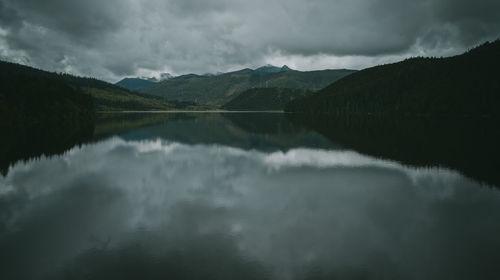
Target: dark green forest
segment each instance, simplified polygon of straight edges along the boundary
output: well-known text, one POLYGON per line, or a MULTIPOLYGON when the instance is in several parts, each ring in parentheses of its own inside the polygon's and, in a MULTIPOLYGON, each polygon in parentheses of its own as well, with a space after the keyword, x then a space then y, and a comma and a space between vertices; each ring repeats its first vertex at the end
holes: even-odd
POLYGON ((93 98, 79 89, 71 86, 60 76, 54 74, 48 75, 41 71, 16 64, 0 62, 0 128, 3 133, 0 142, 0 171, 5 174, 10 164, 18 160, 45 155, 60 153, 80 142, 82 138, 91 136, 93 131, 95 111, 93 98))
POLYGON ((486 43, 461 55, 447 58, 413 58, 397 63, 379 66, 360 71, 346 77, 315 93, 306 97, 294 100, 286 107, 286 111, 291 112, 339 114, 361 114, 411 116, 419 115, 474 116, 498 116, 500 101, 500 40, 492 43, 486 43))
MULTIPOLYGON (((158 110, 181 109, 190 109, 197 108, 196 104, 192 102, 171 102, 157 96, 153 96, 146 94, 134 92, 123 88, 94 78, 84 77, 80 77, 64 73, 53 73, 13 63, 4 62, 0 61, 0 68, 2 68, 2 77, 8 73, 24 73, 26 79, 31 79, 57 81, 62 84, 85 93, 92 97, 96 111, 144 110, 158 110)), ((28 82, 27 87, 34 85, 28 82)), ((7 79, 7 75, 1 79, 7 79)))
POLYGON ((79 89, 71 86, 64 79, 64 75, 47 75, 42 71, 10 63, 0 62, 0 120, 3 125, 9 125, 47 123, 57 123, 61 125, 74 125, 74 122, 85 123, 93 121, 95 111, 92 97, 79 89))
POLYGON ((253 88, 242 93, 221 107, 224 109, 240 111, 275 110, 283 110, 284 108, 291 100, 311 94, 314 91, 306 89, 280 88, 253 88))

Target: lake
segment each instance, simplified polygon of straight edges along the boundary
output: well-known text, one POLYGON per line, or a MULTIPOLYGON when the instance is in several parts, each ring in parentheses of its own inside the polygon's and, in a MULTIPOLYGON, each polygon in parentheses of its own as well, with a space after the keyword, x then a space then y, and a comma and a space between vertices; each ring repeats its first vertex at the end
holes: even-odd
POLYGON ((349 120, 314 120, 277 113, 201 113, 127 114, 100 114, 92 136, 51 155, 13 162, 0 178, 0 279, 498 279, 500 254, 500 197, 497 168, 498 138, 487 130, 463 120, 455 127, 434 121, 408 123, 349 120))

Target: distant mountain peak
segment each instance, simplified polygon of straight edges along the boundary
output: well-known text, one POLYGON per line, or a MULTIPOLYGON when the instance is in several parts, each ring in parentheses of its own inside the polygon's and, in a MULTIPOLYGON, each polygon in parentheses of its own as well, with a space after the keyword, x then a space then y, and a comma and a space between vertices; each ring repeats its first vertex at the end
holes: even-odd
POLYGON ((134 79, 147 81, 151 82, 156 83, 172 79, 174 76, 169 73, 160 73, 159 77, 149 77, 143 76, 132 78, 125 78, 128 79, 134 79))
POLYGON ((159 77, 160 78, 154 77, 147 77, 143 76, 139 77, 125 78, 116 83, 116 85, 120 86, 127 89, 134 91, 140 91, 144 90, 153 85, 157 83, 173 79, 175 77, 174 76, 168 73, 161 73, 159 77))
POLYGON ((161 73, 160 76, 159 82, 172 79, 173 78, 175 77, 169 73, 161 73))
POLYGON ((142 77, 132 78, 126 78, 129 79, 138 79, 151 82, 155 82, 159 81, 155 78, 157 77, 150 77, 140 76, 142 77))
POLYGON ((287 71, 291 71, 293 69, 291 69, 286 65, 281 66, 283 67, 279 67, 269 64, 265 65, 254 70, 257 72, 262 73, 275 73, 287 71))

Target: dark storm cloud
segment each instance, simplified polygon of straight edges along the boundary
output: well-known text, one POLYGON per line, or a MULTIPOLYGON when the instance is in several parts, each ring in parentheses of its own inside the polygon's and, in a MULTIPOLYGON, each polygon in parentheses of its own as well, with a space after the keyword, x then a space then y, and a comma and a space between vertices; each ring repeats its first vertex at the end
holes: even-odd
POLYGON ((120 15, 120 1, 99 1, 95 0, 77 1, 55 0, 47 0, 41 1, 35 0, 7 1, 7 5, 23 18, 23 22, 53 30, 70 37, 74 40, 78 40, 82 43, 88 42, 92 39, 96 39, 101 36, 120 27, 121 22, 120 15))
POLYGON ((436 16, 440 19, 442 23, 454 26, 459 34, 458 39, 465 44, 473 44, 477 41, 485 38, 492 39, 499 35, 500 21, 499 13, 500 9, 500 1, 482 0, 475 1, 459 0, 442 0, 435 3, 435 10, 436 16))
POLYGON ((14 28, 19 27, 20 21, 19 15, 18 15, 17 11, 9 8, 5 6, 4 2, 0 2, 0 23, 2 27, 7 27, 14 28))
POLYGON ((468 1, 462 0, 434 0, 412 1, 384 0, 286 0, 265 1, 221 0, 208 1, 196 0, 109 0, 105 1, 33 0, 0 0, 0 55, 3 59, 22 61, 48 70, 63 71, 95 76, 113 80, 122 76, 167 71, 175 73, 225 71, 247 66, 253 67, 268 62, 287 63, 299 68, 366 66, 382 61, 413 55, 439 55, 457 53, 481 42, 500 36, 500 2, 493 0, 468 1))

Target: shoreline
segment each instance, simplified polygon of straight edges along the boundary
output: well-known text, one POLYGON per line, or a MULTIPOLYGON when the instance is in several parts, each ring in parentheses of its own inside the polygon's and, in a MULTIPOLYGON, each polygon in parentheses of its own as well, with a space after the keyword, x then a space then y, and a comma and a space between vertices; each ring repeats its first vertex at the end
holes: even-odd
POLYGON ((124 113, 154 113, 158 114, 173 113, 259 113, 284 114, 288 112, 278 110, 270 111, 237 111, 215 110, 198 110, 200 111, 194 110, 177 110, 155 111, 142 111, 129 110, 125 111, 96 111, 96 114, 103 114, 124 113))

